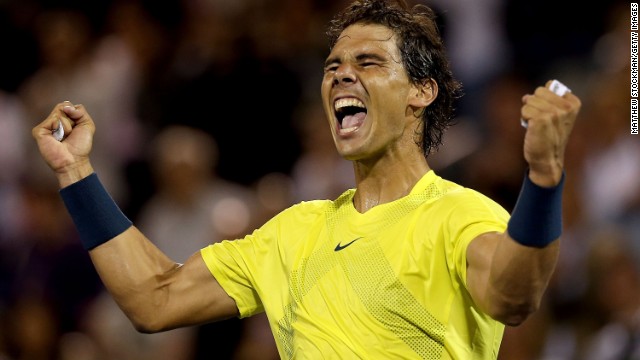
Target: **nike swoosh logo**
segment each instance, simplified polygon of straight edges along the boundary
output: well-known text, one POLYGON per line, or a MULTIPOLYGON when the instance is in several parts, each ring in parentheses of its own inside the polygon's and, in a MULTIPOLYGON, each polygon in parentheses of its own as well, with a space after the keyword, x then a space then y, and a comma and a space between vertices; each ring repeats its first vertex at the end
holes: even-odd
POLYGON ((362 239, 362 237, 359 237, 349 242, 344 245, 341 245, 340 243, 335 247, 334 251, 336 251, 336 252, 344 249, 352 244, 356 241, 360 239, 362 239))

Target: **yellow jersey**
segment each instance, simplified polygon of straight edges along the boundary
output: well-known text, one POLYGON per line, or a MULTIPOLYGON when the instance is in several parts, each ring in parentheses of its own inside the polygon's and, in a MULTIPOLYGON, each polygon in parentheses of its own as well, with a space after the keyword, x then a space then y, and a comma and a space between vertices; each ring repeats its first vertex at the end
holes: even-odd
POLYGON ((352 200, 356 189, 349 189, 334 201, 324 200, 301 202, 283 211, 245 238, 213 244, 200 251, 210 271, 227 293, 236 301, 241 318, 266 311, 281 359, 496 359, 505 326, 478 310, 466 288, 466 250, 469 243, 482 233, 505 231, 509 215, 507 211, 484 195, 444 179, 429 170, 406 197, 374 207, 363 214, 355 210, 352 200))

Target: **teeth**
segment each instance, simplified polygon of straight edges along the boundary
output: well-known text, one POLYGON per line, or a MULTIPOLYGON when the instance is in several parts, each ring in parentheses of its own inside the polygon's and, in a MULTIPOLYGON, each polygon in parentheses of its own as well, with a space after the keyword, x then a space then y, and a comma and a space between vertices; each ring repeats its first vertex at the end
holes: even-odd
POLYGON ((353 98, 343 98, 336 100, 334 105, 336 110, 343 108, 348 106, 365 108, 365 105, 360 100, 353 98))

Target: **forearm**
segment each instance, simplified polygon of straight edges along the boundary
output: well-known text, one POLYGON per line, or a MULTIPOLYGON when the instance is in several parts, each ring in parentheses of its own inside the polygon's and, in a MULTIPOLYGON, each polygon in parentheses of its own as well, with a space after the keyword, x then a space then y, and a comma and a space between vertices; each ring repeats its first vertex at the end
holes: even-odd
POLYGON ((126 315, 130 318, 135 327, 144 332, 155 332, 171 326, 162 317, 171 314, 170 293, 170 287, 180 266, 165 255, 140 232, 136 227, 132 226, 123 233, 91 250, 89 254, 100 277, 105 286, 126 315))

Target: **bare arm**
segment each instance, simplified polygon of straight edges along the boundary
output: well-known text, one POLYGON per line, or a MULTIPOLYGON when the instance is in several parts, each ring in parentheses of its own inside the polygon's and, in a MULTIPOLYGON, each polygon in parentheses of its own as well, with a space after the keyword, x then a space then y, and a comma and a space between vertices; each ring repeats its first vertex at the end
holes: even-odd
MULTIPOLYGON (((472 296, 482 309, 495 319, 510 325, 520 324, 532 313, 537 310, 555 268, 559 254, 559 240, 555 239, 541 247, 523 246, 517 239, 513 239, 508 232, 502 233, 489 233, 481 235, 472 241, 467 250, 467 283, 472 296)), ((564 169, 564 152, 573 126, 581 105, 579 99, 570 92, 560 98, 545 87, 538 87, 533 95, 524 95, 521 113, 522 118, 527 120, 529 124, 524 142, 524 156, 529 165, 528 176, 532 183, 541 187, 554 187, 560 183, 564 169)))
POLYGON ((131 227, 122 234, 90 251, 91 258, 103 282, 116 301, 138 330, 145 332, 155 332, 183 326, 194 325, 229 318, 238 314, 236 304, 225 292, 209 271, 199 253, 195 253, 182 265, 170 260, 135 227, 131 227))
MULTIPOLYGON (((173 262, 132 225, 125 231, 90 251, 91 258, 103 282, 118 304, 132 321, 138 330, 145 332, 155 332, 183 326, 224 319, 237 315, 238 311, 235 303, 224 291, 209 271, 199 253, 194 254, 184 265, 173 262)), ((56 105, 49 116, 31 131, 38 145, 41 155, 57 176, 61 189, 73 184, 94 173, 89 159, 95 127, 94 123, 82 105, 73 105, 67 101, 56 105), (54 139, 51 131, 58 127, 59 121, 63 124, 66 136, 61 142, 54 139)))
POLYGON ((537 310, 543 295, 554 270, 559 253, 559 242, 556 241, 544 248, 527 247, 519 244, 505 233, 487 233, 473 240, 467 250, 468 267, 467 274, 467 282, 472 296, 481 309, 497 320, 509 325, 517 325, 524 321, 529 315, 537 310))

